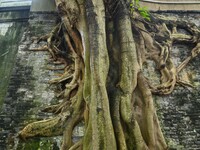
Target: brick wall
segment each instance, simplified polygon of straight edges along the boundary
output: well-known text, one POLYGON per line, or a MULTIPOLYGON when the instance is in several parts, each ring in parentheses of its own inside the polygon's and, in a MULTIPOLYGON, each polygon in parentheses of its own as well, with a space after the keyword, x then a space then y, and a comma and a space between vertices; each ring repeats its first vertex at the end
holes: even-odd
MULTIPOLYGON (((164 133, 167 138, 168 144, 175 150, 200 150, 200 72, 199 68, 200 64, 200 56, 198 56, 188 64, 188 66, 181 72, 182 74, 187 73, 191 74, 191 80, 193 85, 195 85, 195 88, 188 88, 177 86, 171 95, 159 97, 160 96, 155 96, 155 101, 164 132, 164 133)), ((188 55, 192 48, 192 45, 184 45, 174 44, 173 48, 171 53, 176 65, 180 64, 188 55)), ((200 24, 200 13, 190 13, 192 14, 184 13, 178 14, 164 13, 165 15, 174 16, 179 18, 183 18, 193 22, 199 26, 200 24)), ((183 30, 179 32, 184 32, 183 30)))
MULTIPOLYGON (((4 100, 0 114, 0 150, 9 149, 13 149, 14 147, 29 149, 26 144, 24 147, 24 143, 17 144, 18 139, 16 137, 16 133, 29 122, 31 122, 34 120, 40 120, 49 116, 41 112, 40 113, 40 109, 54 101, 55 97, 55 87, 53 86, 50 87, 48 83, 49 80, 54 77, 54 73, 46 69, 48 65, 49 53, 47 52, 33 52, 28 49, 44 45, 45 43, 38 45, 36 43, 32 43, 32 37, 38 37, 47 33, 51 31, 55 24, 56 16, 55 14, 39 14, 35 13, 30 15, 29 25, 27 25, 25 30, 22 34, 21 40, 18 47, 18 52, 16 58, 15 64, 11 76, 9 86, 6 97, 4 100)), ((27 145, 31 145, 30 143, 27 145)))

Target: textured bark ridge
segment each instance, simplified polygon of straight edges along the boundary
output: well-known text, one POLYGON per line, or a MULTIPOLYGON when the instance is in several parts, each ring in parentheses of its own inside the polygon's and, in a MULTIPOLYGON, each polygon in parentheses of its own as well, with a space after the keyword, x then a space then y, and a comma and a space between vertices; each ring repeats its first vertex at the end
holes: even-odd
POLYGON ((179 74, 186 65, 195 57, 199 54, 200 50, 199 36, 200 32, 199 28, 193 24, 180 20, 176 20, 159 15, 151 15, 151 21, 146 20, 140 16, 137 10, 129 12, 129 8, 130 4, 124 0, 55 0, 61 21, 48 35, 35 39, 39 42, 46 41, 47 45, 41 48, 31 50, 35 51, 48 50, 52 58, 50 61, 57 63, 65 64, 64 73, 57 78, 51 80, 50 84, 64 85, 58 97, 63 100, 61 103, 47 107, 43 111, 55 114, 53 118, 29 124, 18 134, 23 139, 38 136, 50 136, 63 135, 62 150, 73 150, 78 149, 91 150, 134 150, 164 150, 168 148, 161 130, 155 108, 153 102, 152 94, 166 95, 171 93, 176 85, 183 86, 194 86, 192 84, 179 78, 179 74), (194 46, 189 56, 178 66, 175 66, 171 57, 172 45, 175 43, 188 43, 194 46), (150 80, 143 75, 143 66, 148 59, 155 62, 157 71, 160 72, 160 78, 159 85, 150 82, 150 80), (75 144, 72 140, 72 134, 73 130, 79 122, 84 122, 85 132, 82 139, 75 144), (177 29, 183 29, 187 31, 187 34, 179 33, 177 29))

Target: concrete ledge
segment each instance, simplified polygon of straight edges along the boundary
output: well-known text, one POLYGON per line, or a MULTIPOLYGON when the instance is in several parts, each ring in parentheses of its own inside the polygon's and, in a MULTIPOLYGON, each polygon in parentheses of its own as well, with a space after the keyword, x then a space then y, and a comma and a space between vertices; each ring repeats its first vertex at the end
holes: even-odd
POLYGON ((34 0, 32 1, 31 10, 29 11, 34 12, 52 12, 56 10, 56 8, 54 0, 34 0))
POLYGON ((30 6, 17 6, 15 7, 0 7, 0 12, 14 11, 27 11, 28 10, 29 11, 30 10, 30 6))
POLYGON ((152 0, 142 0, 142 2, 154 3, 161 4, 200 4, 200 1, 196 0, 197 1, 179 1, 181 0, 177 1, 166 1, 152 0))
POLYGON ((4 20, 0 19, 0 23, 4 23, 13 22, 28 22, 29 18, 28 17, 26 18, 20 18, 10 19, 6 19, 4 20))
POLYGON ((179 0, 174 1, 152 0, 143 0, 140 2, 141 6, 145 6, 151 11, 200 11, 200 1, 198 0, 194 1, 196 0, 190 1, 181 0, 177 1, 179 0))

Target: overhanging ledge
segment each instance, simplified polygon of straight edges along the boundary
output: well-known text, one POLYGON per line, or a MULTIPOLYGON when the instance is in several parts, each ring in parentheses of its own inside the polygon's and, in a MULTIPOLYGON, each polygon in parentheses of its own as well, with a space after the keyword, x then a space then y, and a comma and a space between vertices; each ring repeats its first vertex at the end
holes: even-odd
POLYGON ((195 0, 197 1, 193 0, 191 1, 181 0, 172 0, 174 1, 168 0, 169 1, 163 0, 141 0, 140 4, 142 5, 140 6, 145 6, 151 11, 200 11, 200 0, 195 0))

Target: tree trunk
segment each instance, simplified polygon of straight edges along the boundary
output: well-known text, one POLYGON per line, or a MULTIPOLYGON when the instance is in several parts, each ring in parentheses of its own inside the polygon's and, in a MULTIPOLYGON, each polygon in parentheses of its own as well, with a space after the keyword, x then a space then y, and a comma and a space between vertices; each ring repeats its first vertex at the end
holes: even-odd
POLYGON ((26 126, 19 134, 22 139, 37 136, 50 136, 63 135, 62 150, 84 149, 107 150, 164 150, 168 148, 161 130, 155 108, 153 102, 152 94, 170 94, 173 90, 176 83, 190 85, 178 79, 178 74, 199 52, 199 29, 194 25, 180 21, 170 19, 166 19, 160 16, 151 15, 151 22, 142 18, 137 9, 129 8, 130 4, 127 0, 55 0, 61 21, 47 36, 38 39, 38 42, 42 40, 47 40, 47 45, 43 48, 39 48, 36 50, 48 50, 55 61, 63 61, 66 65, 65 72, 61 77, 51 80, 50 84, 65 84, 65 87, 61 93, 63 99, 62 103, 45 108, 43 111, 49 112, 57 114, 55 118, 32 123, 26 126), (170 56, 171 47, 174 42, 191 42, 196 44, 190 56, 183 61, 178 68, 174 65, 170 56), (148 58, 156 63, 161 75, 160 85, 154 86, 143 74, 143 65, 148 58), (85 133, 82 139, 78 143, 73 143, 72 138, 72 132, 76 125, 82 121, 84 121, 85 133), (186 35, 175 32, 178 27, 189 30, 192 35, 186 35), (58 42, 60 37, 64 37, 65 41, 58 42), (67 58, 61 54, 67 53, 67 58))

